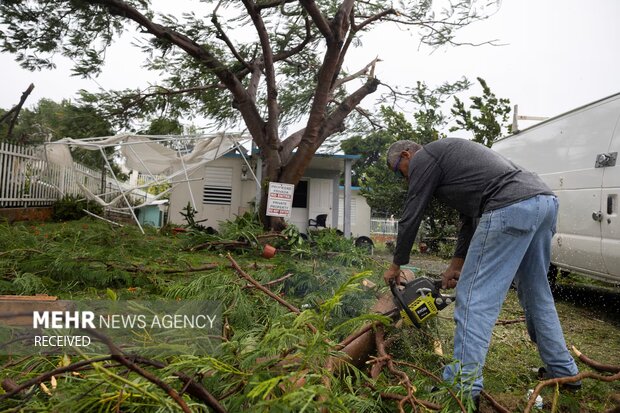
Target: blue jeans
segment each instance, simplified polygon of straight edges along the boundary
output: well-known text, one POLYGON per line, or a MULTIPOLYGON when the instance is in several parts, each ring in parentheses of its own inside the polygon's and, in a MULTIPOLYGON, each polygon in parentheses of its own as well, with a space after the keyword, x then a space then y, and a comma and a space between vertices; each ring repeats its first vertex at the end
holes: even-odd
POLYGON ((551 377, 573 376, 578 373, 577 366, 567 349, 547 277, 550 260, 551 240, 555 232, 558 206, 557 198, 549 195, 539 195, 511 205, 484 213, 481 218, 471 242, 456 289, 456 303, 454 315, 456 326, 453 357, 457 361, 445 367, 443 374, 444 380, 475 396, 483 389, 482 370, 488 350, 493 328, 512 282, 516 282, 519 299, 525 313, 527 329, 531 338, 537 345, 540 356, 551 377))

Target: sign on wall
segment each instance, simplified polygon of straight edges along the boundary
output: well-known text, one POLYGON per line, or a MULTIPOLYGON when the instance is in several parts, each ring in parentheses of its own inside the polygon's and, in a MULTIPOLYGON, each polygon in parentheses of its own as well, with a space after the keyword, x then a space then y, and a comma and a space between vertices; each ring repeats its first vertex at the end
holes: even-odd
POLYGON ((266 215, 280 217, 289 218, 291 214, 294 190, 295 186, 292 184, 279 183, 275 182, 269 182, 269 189, 266 215))

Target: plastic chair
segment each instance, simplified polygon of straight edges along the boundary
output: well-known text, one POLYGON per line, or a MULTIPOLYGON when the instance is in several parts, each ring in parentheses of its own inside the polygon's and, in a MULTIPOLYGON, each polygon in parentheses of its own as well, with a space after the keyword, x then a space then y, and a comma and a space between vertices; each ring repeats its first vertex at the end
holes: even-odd
POLYGON ((316 216, 316 219, 309 219, 308 222, 308 227, 314 226, 317 230, 320 227, 326 228, 326 226, 327 214, 320 214, 316 216))

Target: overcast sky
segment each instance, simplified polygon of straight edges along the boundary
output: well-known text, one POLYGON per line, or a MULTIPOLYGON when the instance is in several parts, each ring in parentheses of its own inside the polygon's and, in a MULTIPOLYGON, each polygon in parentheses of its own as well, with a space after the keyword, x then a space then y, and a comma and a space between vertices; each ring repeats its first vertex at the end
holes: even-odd
MULTIPOLYGON (((413 86, 419 80, 433 86, 465 76, 474 81, 477 76, 484 78, 497 96, 509 98, 512 104, 519 104, 519 114, 535 116, 553 116, 620 91, 620 0, 504 0, 498 12, 486 21, 475 23, 460 32, 458 40, 465 42, 479 42, 495 39, 506 46, 446 47, 433 51, 428 48, 419 48, 415 39, 390 27, 376 29, 373 35, 363 39, 363 48, 353 51, 347 65, 349 71, 355 71, 376 56, 382 58, 375 73, 382 81, 403 86, 413 86)), ((144 85, 149 81, 155 81, 157 77, 140 68, 143 56, 128 45, 130 37, 123 44, 110 50, 106 58, 106 66, 102 75, 95 80, 70 77, 70 62, 60 57, 56 60, 58 68, 52 71, 28 72, 18 66, 11 55, 0 54, 0 65, 4 79, 0 96, 0 107, 8 109, 18 102, 22 92, 33 82, 36 86, 25 106, 30 107, 43 97, 59 101, 63 98, 75 98, 79 89, 95 90, 100 87, 114 89, 144 85)), ((178 2, 166 2, 168 7, 178 2)))

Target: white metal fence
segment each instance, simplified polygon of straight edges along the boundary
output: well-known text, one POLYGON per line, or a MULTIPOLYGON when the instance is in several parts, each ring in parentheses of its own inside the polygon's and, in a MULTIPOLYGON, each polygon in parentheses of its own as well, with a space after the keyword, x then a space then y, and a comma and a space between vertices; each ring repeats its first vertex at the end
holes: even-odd
MULTIPOLYGON (((0 207, 22 207, 51 205, 65 194, 83 195, 79 183, 93 193, 101 193, 101 172, 93 170, 75 162, 73 168, 65 167, 50 163, 37 157, 35 153, 36 149, 31 147, 24 147, 0 141, 0 207)), ((105 192, 118 192, 117 184, 107 181, 105 192)))
POLYGON ((371 218, 371 234, 394 235, 398 234, 398 220, 387 218, 389 219, 383 219, 371 218))

